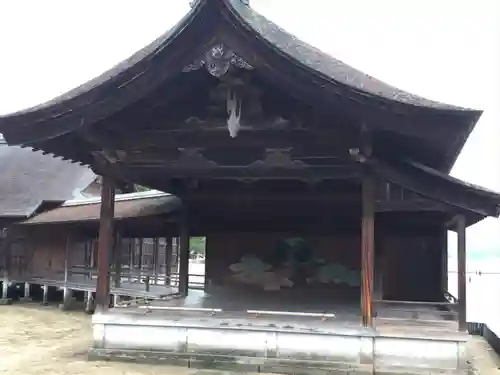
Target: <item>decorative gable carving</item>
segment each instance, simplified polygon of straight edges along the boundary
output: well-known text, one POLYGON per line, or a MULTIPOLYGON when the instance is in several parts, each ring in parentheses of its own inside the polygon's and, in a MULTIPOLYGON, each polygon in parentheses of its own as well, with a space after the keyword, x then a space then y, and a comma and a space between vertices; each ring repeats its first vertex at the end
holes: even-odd
POLYGON ((218 166, 214 161, 208 160, 200 153, 204 149, 196 148, 180 148, 179 150, 180 154, 178 160, 172 162, 172 166, 176 168, 184 168, 199 169, 214 168, 218 166))
POLYGON ((266 155, 264 159, 256 161, 249 166, 255 168, 304 168, 308 165, 301 161, 297 160, 293 160, 291 156, 291 147, 286 149, 266 149, 266 155))
POLYGON ((231 67, 250 70, 254 68, 242 58, 229 49, 223 44, 217 44, 213 46, 200 57, 190 64, 183 68, 183 72, 189 72, 200 69, 204 66, 211 75, 218 78, 222 77, 229 71, 231 67))

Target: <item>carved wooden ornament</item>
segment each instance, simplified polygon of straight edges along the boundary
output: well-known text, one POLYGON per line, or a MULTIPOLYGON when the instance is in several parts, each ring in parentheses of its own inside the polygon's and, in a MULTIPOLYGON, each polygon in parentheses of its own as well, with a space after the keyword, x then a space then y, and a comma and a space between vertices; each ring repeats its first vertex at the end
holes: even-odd
POLYGON ((218 44, 213 46, 200 57, 192 63, 183 68, 183 72, 188 72, 200 69, 204 66, 211 75, 217 77, 223 77, 229 70, 233 66, 237 68, 250 70, 254 68, 242 58, 229 49, 223 44, 218 44))
POLYGON ((291 156, 291 148, 287 149, 267 149, 265 159, 256 161, 250 165, 250 167, 257 168, 304 168, 308 165, 301 161, 297 160, 293 160, 291 156))
POLYGON ((214 168, 218 166, 214 161, 208 160, 201 154, 202 149, 198 148, 180 148, 179 150, 180 154, 179 159, 171 164, 177 168, 203 169, 210 168, 214 168))

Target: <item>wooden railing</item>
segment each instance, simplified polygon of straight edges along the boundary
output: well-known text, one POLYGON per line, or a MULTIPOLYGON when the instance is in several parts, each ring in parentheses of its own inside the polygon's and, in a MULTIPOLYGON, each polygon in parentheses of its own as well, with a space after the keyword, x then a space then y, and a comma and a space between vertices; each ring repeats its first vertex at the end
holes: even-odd
MULTIPOLYGON (((179 273, 174 272, 167 275, 163 273, 159 274, 150 270, 131 269, 127 270, 122 270, 120 278, 122 282, 128 282, 145 284, 146 289, 152 285, 163 285, 178 286, 179 278, 179 273)), ((68 271, 68 280, 73 280, 75 276, 83 276, 88 279, 96 278, 97 274, 97 269, 83 266, 72 266, 68 271)), ((203 289, 205 282, 205 274, 189 274, 189 287, 192 289, 203 289)), ((110 277, 112 283, 116 275, 111 269, 110 277)))
POLYGON ((454 302, 434 302, 412 301, 380 300, 374 300, 374 310, 377 318, 397 318, 414 320, 419 321, 429 321, 440 320, 455 321, 458 319, 457 304, 454 302))

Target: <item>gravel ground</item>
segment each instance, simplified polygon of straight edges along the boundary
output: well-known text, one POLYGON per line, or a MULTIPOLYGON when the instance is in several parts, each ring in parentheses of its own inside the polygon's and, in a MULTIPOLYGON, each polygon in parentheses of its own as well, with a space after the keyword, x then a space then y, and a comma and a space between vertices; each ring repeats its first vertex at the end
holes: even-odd
MULTIPOLYGON (((91 338, 91 330, 90 317, 78 311, 74 312, 63 312, 54 307, 42 307, 38 304, 32 304, 17 304, 10 306, 0 306, 0 374, 23 375, 40 374, 55 375, 75 375, 79 374, 92 375, 100 375, 104 373, 108 375, 149 375, 158 374, 181 375, 203 375, 222 374, 217 371, 199 371, 182 368, 163 366, 158 366, 113 362, 90 362, 85 358, 91 338)), ((476 374, 485 375, 500 375, 500 359, 482 338, 474 337, 470 341, 469 353, 476 374)))

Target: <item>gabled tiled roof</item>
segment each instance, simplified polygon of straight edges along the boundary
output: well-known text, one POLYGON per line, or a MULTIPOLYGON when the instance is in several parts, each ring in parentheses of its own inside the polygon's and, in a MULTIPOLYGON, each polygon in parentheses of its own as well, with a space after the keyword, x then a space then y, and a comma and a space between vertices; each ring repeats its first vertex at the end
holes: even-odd
POLYGON ((88 168, 46 155, 39 152, 34 152, 30 149, 0 144, 0 217, 23 218, 31 216, 40 206, 44 202, 63 202, 74 197, 81 190, 90 184, 95 177, 94 173, 88 168))

